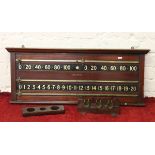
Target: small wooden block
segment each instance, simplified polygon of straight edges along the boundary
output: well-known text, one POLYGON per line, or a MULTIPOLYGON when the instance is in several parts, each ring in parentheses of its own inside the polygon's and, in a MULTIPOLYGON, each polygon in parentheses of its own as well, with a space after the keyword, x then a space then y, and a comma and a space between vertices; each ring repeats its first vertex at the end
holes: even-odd
POLYGON ((25 117, 29 116, 33 116, 48 115, 63 114, 65 113, 65 110, 63 105, 53 105, 51 106, 34 107, 29 107, 23 108, 23 116, 25 117))
POLYGON ((95 100, 94 99, 84 100, 86 99, 82 100, 79 100, 78 107, 78 111, 82 113, 86 112, 87 113, 102 114, 111 114, 112 116, 116 116, 120 113, 120 109, 119 102, 117 99, 113 98, 104 98, 100 100, 102 102, 95 102, 95 100))

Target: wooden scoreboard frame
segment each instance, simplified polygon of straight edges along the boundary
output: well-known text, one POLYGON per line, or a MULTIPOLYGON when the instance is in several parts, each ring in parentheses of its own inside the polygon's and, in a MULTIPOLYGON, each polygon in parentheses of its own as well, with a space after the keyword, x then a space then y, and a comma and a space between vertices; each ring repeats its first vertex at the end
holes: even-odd
POLYGON ((48 49, 26 48, 5 48, 10 52, 11 56, 11 103, 30 104, 77 104, 80 97, 81 98, 88 98, 92 97, 96 99, 113 97, 118 98, 120 105, 144 106, 144 65, 145 55, 151 50, 147 49, 48 49))

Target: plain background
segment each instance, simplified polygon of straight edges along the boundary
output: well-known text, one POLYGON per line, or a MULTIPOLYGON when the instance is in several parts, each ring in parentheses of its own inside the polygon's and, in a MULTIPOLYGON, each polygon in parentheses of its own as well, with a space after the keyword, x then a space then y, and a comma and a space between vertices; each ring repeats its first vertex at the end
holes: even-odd
MULTIPOLYGON (((130 32, 153 32, 155 28, 154 15, 155 15, 154 2, 153 0, 145 0, 141 1, 135 0, 116 0, 118 1, 110 0, 105 1, 103 0, 58 0, 53 1, 51 0, 12 0, 14 1, 6 0, 0 0, 0 28, 1 32, 78 32, 130 32)), ((13 154, 20 155, 35 154, 39 155, 44 154, 64 154, 71 155, 90 154, 88 155, 97 154, 104 154, 108 155, 113 154, 125 155, 138 154, 145 154, 154 155, 155 123, 0 123, 0 155, 8 155, 13 154)))

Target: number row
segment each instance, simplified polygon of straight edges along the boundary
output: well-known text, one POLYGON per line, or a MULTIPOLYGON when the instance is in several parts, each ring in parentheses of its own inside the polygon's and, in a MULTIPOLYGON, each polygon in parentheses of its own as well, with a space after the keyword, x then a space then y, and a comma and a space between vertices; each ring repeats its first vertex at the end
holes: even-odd
POLYGON ((59 90, 64 91, 62 90, 69 91, 107 91, 116 92, 114 91, 119 92, 134 92, 138 91, 137 88, 138 88, 137 85, 113 85, 115 84, 111 85, 100 85, 92 84, 94 85, 86 84, 18 84, 17 87, 18 90, 59 90))
POLYGON ((18 63, 17 65, 17 69, 22 70, 37 70, 44 71, 42 70, 51 71, 49 70, 54 71, 117 71, 126 72, 124 71, 134 72, 138 71, 138 65, 129 65, 123 64, 125 65, 120 64, 114 65, 100 64, 96 65, 84 64, 59 64, 61 65, 57 64, 22 64, 18 63))

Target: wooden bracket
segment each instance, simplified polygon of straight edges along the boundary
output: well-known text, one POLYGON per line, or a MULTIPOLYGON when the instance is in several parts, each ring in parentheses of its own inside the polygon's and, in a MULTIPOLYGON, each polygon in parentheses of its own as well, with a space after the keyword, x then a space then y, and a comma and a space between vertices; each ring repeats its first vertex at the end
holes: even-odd
POLYGON ((51 106, 34 107, 29 107, 23 108, 23 115, 24 117, 29 116, 33 116, 48 115, 63 114, 65 113, 64 106, 60 105, 53 105, 51 106))

